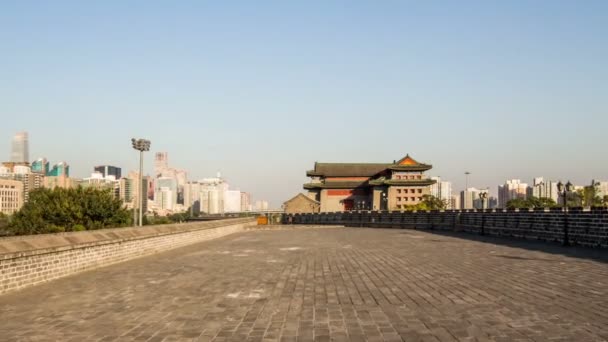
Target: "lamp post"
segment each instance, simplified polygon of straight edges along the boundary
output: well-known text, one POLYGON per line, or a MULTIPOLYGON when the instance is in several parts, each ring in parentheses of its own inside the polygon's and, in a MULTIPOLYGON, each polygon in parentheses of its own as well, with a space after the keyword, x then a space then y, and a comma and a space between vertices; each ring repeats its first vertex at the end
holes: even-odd
POLYGON ((131 139, 132 147, 140 152, 140 157, 139 180, 139 184, 138 186, 140 190, 138 195, 139 207, 139 220, 138 225, 141 227, 143 224, 143 198, 144 190, 142 185, 143 181, 143 151, 149 151, 151 142, 149 140, 141 139, 131 139))
POLYGON ((567 200, 567 194, 573 191, 573 184, 569 181, 564 185, 561 181, 557 183, 558 193, 562 196, 564 217, 564 229, 563 242, 563 246, 570 246, 569 237, 568 209, 567 200))
POLYGON ((479 197, 481 201, 481 208, 482 210, 485 209, 484 206, 485 200, 487 199, 488 193, 486 192, 480 192, 479 195, 479 197))
POLYGON ((481 199, 482 219, 481 226, 480 235, 485 235, 485 216, 483 212, 484 208, 484 203, 488 196, 488 193, 486 192, 480 192, 479 195, 480 201, 481 199))
POLYGON ((387 199, 388 201, 386 192, 382 192, 382 196, 381 197, 383 205, 383 210, 388 210, 387 199))

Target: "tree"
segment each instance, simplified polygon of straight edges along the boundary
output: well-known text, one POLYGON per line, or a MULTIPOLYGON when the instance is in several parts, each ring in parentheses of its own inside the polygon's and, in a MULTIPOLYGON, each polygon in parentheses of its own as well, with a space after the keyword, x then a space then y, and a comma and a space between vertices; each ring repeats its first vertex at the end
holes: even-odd
POLYGON ((516 209, 531 208, 548 208, 555 207, 557 204, 553 199, 549 198, 538 198, 532 196, 526 199, 520 198, 509 200, 506 204, 507 209, 513 209, 518 208, 516 209))
POLYGON ((602 206, 603 202, 602 198, 598 194, 598 189, 593 185, 586 186, 581 190, 577 191, 581 199, 581 206, 592 207, 598 206, 602 206))
POLYGON ((124 209, 122 201, 116 199, 109 189, 102 190, 91 188, 84 188, 80 187, 75 189, 64 189, 60 188, 50 189, 35 189, 30 194, 29 201, 11 219, 8 229, 12 234, 23 235, 79 230, 84 228, 88 230, 109 227, 121 227, 131 224, 131 216, 128 211, 124 209))
POLYGON ((422 201, 417 204, 413 205, 409 205, 405 207, 405 211, 412 211, 417 210, 415 211, 438 210, 444 210, 447 206, 447 201, 441 200, 441 199, 431 195, 422 195, 422 201))

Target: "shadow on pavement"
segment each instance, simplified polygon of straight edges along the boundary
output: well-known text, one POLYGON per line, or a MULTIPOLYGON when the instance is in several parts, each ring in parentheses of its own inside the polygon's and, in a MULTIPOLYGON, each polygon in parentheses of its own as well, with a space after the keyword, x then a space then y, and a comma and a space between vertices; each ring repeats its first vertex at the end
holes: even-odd
MULTIPOLYGON (((505 237, 484 236, 466 232, 454 232, 434 230, 418 230, 408 229, 409 232, 404 231, 403 234, 407 234, 414 231, 426 232, 432 234, 479 242, 504 246, 548 253, 576 258, 587 259, 601 262, 608 263, 608 249, 586 247, 580 246, 563 246, 556 242, 529 240, 505 237)), ((496 257, 527 259, 523 257, 506 256, 496 255, 496 257)), ((433 242, 444 242, 440 240, 429 240, 433 242)))

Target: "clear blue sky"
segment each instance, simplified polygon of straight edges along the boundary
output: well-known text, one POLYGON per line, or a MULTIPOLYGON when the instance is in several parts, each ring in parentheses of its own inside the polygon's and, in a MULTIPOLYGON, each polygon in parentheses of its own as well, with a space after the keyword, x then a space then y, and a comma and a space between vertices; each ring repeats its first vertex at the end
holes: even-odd
MULTIPOLYGON (((208 1, 72 1, 4 1, 0 6, 0 150, 8 160, 12 135, 21 129, 30 132, 31 159, 41 156, 70 163, 75 176, 87 176, 95 164, 112 163, 127 170, 137 167, 137 156, 130 146, 130 137, 150 138, 153 151, 169 151, 171 165, 189 170, 192 179, 214 175, 219 168, 232 184, 276 205, 299 192, 314 161, 388 162, 408 154, 435 166, 431 173, 452 181, 457 190, 464 186, 464 170, 472 172, 470 185, 494 188, 509 177, 529 181, 536 176, 587 183, 593 178, 608 179, 607 139, 608 119, 608 1, 481 1, 477 2, 387 1, 208 1)), ((149 153, 145 163, 153 164, 149 153)))

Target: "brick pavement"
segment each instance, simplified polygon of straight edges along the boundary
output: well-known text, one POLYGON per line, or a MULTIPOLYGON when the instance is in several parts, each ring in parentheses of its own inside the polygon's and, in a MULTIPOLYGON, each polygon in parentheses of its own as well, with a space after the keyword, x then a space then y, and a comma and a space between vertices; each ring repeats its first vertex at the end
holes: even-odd
MULTIPOLYGON (((408 230, 342 228, 328 229, 294 229, 285 230, 249 231, 62 279, 0 297, 0 340, 50 341, 355 341, 606 341, 608 337, 608 263, 595 260, 408 230)), ((562 247, 547 247, 549 252, 562 247)))

